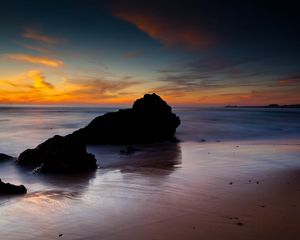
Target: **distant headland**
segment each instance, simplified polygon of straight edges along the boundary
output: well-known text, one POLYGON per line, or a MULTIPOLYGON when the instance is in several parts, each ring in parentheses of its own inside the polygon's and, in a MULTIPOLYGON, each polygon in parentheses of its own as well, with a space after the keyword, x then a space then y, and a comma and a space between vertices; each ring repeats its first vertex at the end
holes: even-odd
POLYGON ((270 104, 268 105, 251 106, 244 106, 240 105, 242 106, 234 105, 227 105, 223 107, 228 108, 300 108, 300 104, 283 105, 275 104, 270 104))

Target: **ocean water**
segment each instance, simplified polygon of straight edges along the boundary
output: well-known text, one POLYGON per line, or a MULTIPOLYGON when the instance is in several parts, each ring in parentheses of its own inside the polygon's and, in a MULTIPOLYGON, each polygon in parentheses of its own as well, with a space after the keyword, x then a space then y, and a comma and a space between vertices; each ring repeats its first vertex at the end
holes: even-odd
MULTIPOLYGON (((256 140, 258 139, 300 138, 300 109, 286 109, 238 108, 234 109, 224 108, 185 108, 175 108, 174 112, 181 117, 181 124, 177 131, 176 137, 182 141, 200 141, 204 139, 208 141, 256 140)), ((77 129, 85 126, 95 117, 111 111, 116 111, 117 108, 68 107, 67 107, 0 107, 0 152, 16 156, 27 148, 32 148, 56 134, 65 135, 71 133, 77 129)))
POLYGON ((180 108, 175 111, 180 115, 183 124, 179 129, 177 137, 185 141, 197 141, 204 139, 212 141, 217 140, 225 141, 262 140, 282 139, 293 138, 299 138, 300 134, 300 109, 291 109, 251 108, 180 108))
MULTIPOLYGON (((288 194, 282 191, 282 185, 288 181, 282 176, 288 175, 289 182, 293 183, 293 176, 298 174, 300 167, 300 109, 259 109, 195 108, 175 108, 174 110, 181 120, 176 136, 180 141, 176 143, 163 143, 139 146, 140 151, 130 155, 120 155, 121 146, 107 146, 91 145, 86 148, 95 155, 100 167, 94 172, 68 176, 58 175, 36 175, 16 166, 13 162, 0 162, 0 177, 3 181, 18 184, 24 184, 28 190, 27 195, 16 197, 0 197, 0 240, 52 239, 60 238, 65 239, 199 239, 200 237, 218 239, 275 239, 260 230, 270 228, 275 235, 286 239, 300 232, 298 226, 291 227, 300 220, 300 209, 295 207, 300 198, 297 182, 288 186, 293 190, 291 197, 279 201, 279 196, 288 194), (277 228, 259 215, 257 204, 267 204, 273 207, 265 209, 264 216, 273 219, 291 219, 288 229, 277 228), (239 214, 249 227, 244 231, 232 232, 232 224, 229 216, 234 213, 239 214), (259 185, 250 183, 251 178, 264 183, 259 185), (233 186, 227 183, 234 181, 233 186), (251 235, 245 234, 248 229, 251 235), (275 204, 272 199, 277 199, 275 204), (278 182, 279 186, 273 184, 278 182)), ((26 149, 34 147, 55 134, 65 135, 89 123, 95 117, 117 108, 73 107, 0 107, 0 152, 16 156, 26 149)))
POLYGON ((0 151, 17 157, 21 152, 28 148, 33 148, 40 143, 57 134, 64 135, 71 133, 79 128, 86 126, 94 117, 101 115, 107 112, 117 110, 114 108, 89 108, 67 107, 35 107, 0 107, 0 151))

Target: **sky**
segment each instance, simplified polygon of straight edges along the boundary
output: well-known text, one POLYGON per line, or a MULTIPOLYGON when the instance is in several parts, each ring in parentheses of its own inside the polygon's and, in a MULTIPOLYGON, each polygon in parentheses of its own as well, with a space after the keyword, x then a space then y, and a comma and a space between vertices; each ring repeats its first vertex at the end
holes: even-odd
POLYGON ((288 0, 251 0, 197 0, 172 1, 124 0, 25 0, 2 0, 0 14, 0 104, 70 104, 113 105, 128 104, 147 93, 157 93, 170 103, 176 105, 206 106, 239 105, 292 104, 300 103, 300 2, 288 0))

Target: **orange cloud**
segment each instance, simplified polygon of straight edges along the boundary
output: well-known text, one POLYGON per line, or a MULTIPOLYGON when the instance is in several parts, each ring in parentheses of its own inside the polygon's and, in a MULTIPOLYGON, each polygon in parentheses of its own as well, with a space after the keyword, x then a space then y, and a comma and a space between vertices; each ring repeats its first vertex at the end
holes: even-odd
POLYGON ((211 45, 212 41, 211 39, 195 29, 187 27, 178 28, 173 24, 165 19, 159 18, 150 15, 145 15, 144 13, 138 14, 132 14, 128 12, 121 12, 114 15, 133 24, 153 38, 158 40, 170 47, 184 45, 192 49, 199 49, 206 48, 211 45))
POLYGON ((11 103, 20 104, 99 104, 111 104, 130 103, 139 96, 138 92, 140 92, 136 87, 140 82, 123 79, 123 78, 111 80, 105 79, 90 79, 70 80, 63 78, 55 79, 49 83, 46 79, 45 74, 38 70, 32 70, 25 73, 2 80, 0 78, 0 103, 5 104, 11 103), (124 94, 124 90, 128 90, 128 93, 124 94))
POLYGON ((41 56, 37 56, 22 54, 7 54, 6 57, 8 57, 10 59, 17 61, 27 62, 31 63, 44 65, 52 67, 60 67, 65 64, 64 63, 63 61, 56 59, 52 59, 47 57, 41 56))
POLYGON ((25 38, 37 41, 44 43, 51 44, 56 44, 60 42, 61 40, 57 38, 47 36, 47 35, 42 34, 35 30, 28 28, 30 29, 25 29, 25 32, 21 35, 25 38))
POLYGON ((177 19, 163 16, 155 15, 152 11, 148 9, 144 10, 136 11, 129 9, 113 10, 114 17, 115 16, 132 24, 133 24, 137 27, 142 31, 146 33, 151 37, 158 40, 164 44, 169 47, 182 46, 186 47, 191 50, 198 50, 205 49, 211 46, 214 42, 214 38, 209 34, 203 30, 198 26, 193 25, 188 23, 182 23, 177 19))
POLYGON ((45 76, 39 71, 33 70, 28 72, 28 76, 34 80, 33 87, 36 89, 53 89, 54 87, 51 83, 47 82, 46 83, 45 76))
POLYGON ((20 92, 25 92, 35 90, 47 90, 55 88, 52 84, 46 81, 46 78, 42 72, 38 70, 32 70, 27 72, 26 72, 13 77, 11 77, 11 79, 0 80, 0 86, 1 90, 11 91, 12 93, 22 91, 20 92))

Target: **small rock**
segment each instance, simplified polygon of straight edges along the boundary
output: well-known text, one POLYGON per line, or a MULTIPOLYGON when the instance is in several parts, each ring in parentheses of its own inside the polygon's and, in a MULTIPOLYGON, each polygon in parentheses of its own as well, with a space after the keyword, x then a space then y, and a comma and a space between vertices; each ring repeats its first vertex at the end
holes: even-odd
POLYGON ((9 195, 22 194, 26 194, 27 192, 27 190, 24 185, 21 185, 19 186, 8 183, 4 183, 0 178, 0 195, 9 195))
POLYGON ((0 161, 10 160, 14 158, 13 157, 5 154, 4 153, 0 153, 0 161))
POLYGON ((18 164, 31 167, 35 173, 72 173, 77 172, 92 171, 97 169, 96 159, 93 154, 87 153, 85 144, 75 139, 70 135, 63 137, 57 135, 38 145, 35 149, 28 149, 21 153, 17 161, 18 164))

